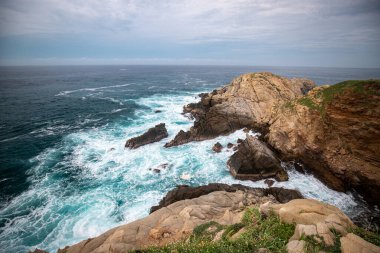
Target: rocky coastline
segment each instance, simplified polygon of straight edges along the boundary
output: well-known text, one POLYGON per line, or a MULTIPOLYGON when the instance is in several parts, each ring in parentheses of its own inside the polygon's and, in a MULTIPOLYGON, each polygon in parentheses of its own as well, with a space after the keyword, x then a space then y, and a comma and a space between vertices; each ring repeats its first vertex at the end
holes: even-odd
MULTIPOLYGON (((200 102, 183 106, 183 113, 194 119, 194 124, 189 131, 181 131, 164 146, 169 148, 195 141, 200 141, 228 134, 242 128, 258 132, 260 136, 253 136, 247 133, 245 140, 239 140, 234 153, 227 162, 231 175, 238 179, 255 181, 266 179, 269 188, 254 188, 241 185, 229 185, 217 183, 195 187, 180 185, 167 193, 157 206, 151 207, 150 216, 112 229, 98 236, 58 250, 58 253, 117 252, 181 252, 177 247, 193 247, 192 240, 224 248, 224 243, 244 242, 260 224, 266 224, 267 219, 273 219, 284 225, 292 233, 282 241, 281 252, 380 252, 380 235, 370 232, 364 232, 338 208, 312 199, 306 199, 296 190, 272 187, 273 182, 270 178, 280 181, 288 181, 288 175, 280 161, 295 162, 296 167, 314 174, 329 187, 338 191, 356 191, 370 204, 379 206, 380 200, 380 91, 380 80, 348 81, 330 86, 316 86, 311 80, 300 78, 290 79, 264 72, 246 74, 236 78, 229 85, 208 93, 200 94, 200 102)), ((125 147, 133 149, 168 137, 164 122, 150 129, 142 135, 128 140, 125 147)), ((277 248, 272 248, 265 243, 260 247, 247 243, 249 251, 241 252, 279 252, 277 248)), ((217 142, 212 150, 219 153, 223 146, 217 142)))

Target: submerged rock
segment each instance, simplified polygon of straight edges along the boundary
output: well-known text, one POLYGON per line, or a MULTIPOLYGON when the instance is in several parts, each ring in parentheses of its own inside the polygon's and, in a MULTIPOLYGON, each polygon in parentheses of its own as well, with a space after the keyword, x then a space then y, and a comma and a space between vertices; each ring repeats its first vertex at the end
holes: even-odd
POLYGON ((126 142, 125 147, 133 149, 135 149, 141 146, 159 141, 169 136, 165 126, 165 123, 161 123, 152 128, 148 129, 148 131, 141 135, 130 139, 126 142))
POLYGON ((223 147, 218 141, 217 143, 215 143, 212 149, 214 152, 219 153, 222 151, 223 147))
POLYGON ((251 180, 255 181, 271 177, 273 177, 278 181, 284 181, 288 180, 288 176, 286 171, 282 167, 280 161, 270 149, 266 145, 266 144, 255 138, 247 134, 247 138, 243 142, 238 145, 238 150, 230 158, 227 163, 231 173, 235 178, 243 180, 251 180))
POLYGON ((270 179, 266 179, 265 178, 264 183, 268 185, 268 187, 274 186, 272 185, 276 182, 275 181, 270 179))

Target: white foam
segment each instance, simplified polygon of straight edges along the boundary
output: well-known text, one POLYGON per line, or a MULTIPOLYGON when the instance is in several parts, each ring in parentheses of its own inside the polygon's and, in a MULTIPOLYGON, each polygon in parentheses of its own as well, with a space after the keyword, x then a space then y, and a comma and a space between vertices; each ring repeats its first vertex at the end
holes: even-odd
MULTIPOLYGON (((19 251, 26 251, 30 249, 23 244, 25 235, 36 236, 43 231, 47 231, 44 239, 34 246, 52 251, 97 235, 115 226, 146 216, 151 206, 157 204, 167 191, 180 184, 202 185, 213 182, 236 183, 258 187, 266 187, 262 180, 257 182, 241 181, 232 178, 226 165, 227 158, 233 154, 233 150, 225 148, 229 142, 236 144, 238 138, 244 139, 246 135, 241 129, 227 136, 221 136, 211 140, 190 143, 176 147, 164 148, 164 144, 173 138, 178 131, 190 129, 193 122, 181 114, 183 105, 197 100, 194 93, 185 93, 181 95, 156 95, 134 101, 145 107, 135 112, 137 119, 126 126, 116 122, 99 128, 69 134, 55 147, 47 149, 30 161, 36 165, 28 172, 31 188, 15 198, 4 208, 0 210, 0 218, 10 219, 0 236, 0 247, 10 246, 19 251), (149 128, 161 122, 165 123, 170 137, 157 142, 132 150, 123 148, 126 140, 144 132, 149 128), (221 153, 212 152, 212 146, 219 141, 224 147, 221 153), (160 167, 161 172, 157 173, 148 169, 160 167), (170 164, 167 168, 162 168, 164 163, 170 164), (162 113, 152 113, 159 108, 162 113), (17 218, 11 218, 16 214, 17 218)), ((344 210, 352 210, 356 205, 351 195, 336 192, 328 188, 313 176, 301 174, 291 169, 289 182, 275 183, 275 185, 298 189, 307 197, 313 197, 335 205, 344 210)))
POLYGON ((116 85, 107 86, 97 87, 83 88, 74 90, 70 90, 62 91, 55 95, 56 96, 64 96, 72 93, 84 91, 94 91, 106 89, 111 88, 115 88, 124 87, 132 85, 132 83, 126 83, 128 84, 116 85))

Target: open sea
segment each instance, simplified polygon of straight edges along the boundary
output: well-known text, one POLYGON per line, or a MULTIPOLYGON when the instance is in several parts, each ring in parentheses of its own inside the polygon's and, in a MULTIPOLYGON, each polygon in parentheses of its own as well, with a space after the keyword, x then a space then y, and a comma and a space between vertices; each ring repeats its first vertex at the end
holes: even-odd
MULTIPOLYGON (((181 114, 183 105, 198 100, 197 94, 210 91, 228 83, 235 77, 246 72, 268 71, 287 77, 305 77, 313 80, 318 84, 332 84, 349 79, 359 79, 380 78, 380 69, 314 68, 279 67, 185 66, 51 66, 47 67, 0 67, 0 252, 25 252, 36 247, 54 252, 60 248, 100 234, 111 228, 147 216, 151 206, 157 204, 167 191, 180 184, 201 185, 213 182, 236 183, 259 187, 266 187, 263 181, 255 182, 234 180, 229 173, 226 162, 232 151, 225 149, 220 153, 214 153, 211 149, 216 140, 224 145, 230 142, 236 143, 237 138, 244 138, 245 134, 240 130, 228 136, 166 149, 162 146, 174 137, 179 130, 188 130, 193 122, 181 114), (143 133, 149 128, 161 122, 165 123, 170 136, 159 142, 131 150, 123 149, 127 139, 143 133), (169 167, 156 173, 148 169, 157 167, 168 162, 169 167)), ((368 212, 367 208, 354 193, 339 193, 328 188, 311 175, 305 175, 289 169, 290 181, 273 185, 298 189, 307 197, 314 198, 336 205, 353 218, 364 212, 368 212)))

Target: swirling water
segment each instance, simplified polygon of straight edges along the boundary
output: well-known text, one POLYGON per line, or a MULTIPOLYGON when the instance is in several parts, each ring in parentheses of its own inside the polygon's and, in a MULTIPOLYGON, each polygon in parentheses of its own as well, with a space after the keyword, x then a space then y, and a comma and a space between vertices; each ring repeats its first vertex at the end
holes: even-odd
MULTIPOLYGON (((240 130, 228 136, 167 149, 163 148, 164 143, 173 138, 178 131, 189 129, 193 122, 181 114, 183 105, 197 100, 197 93, 209 91, 230 82, 233 77, 246 72, 267 71, 290 77, 307 77, 319 84, 334 83, 348 79, 380 78, 380 69, 283 68, 275 67, 139 66, 87 66, 61 67, 1 67, 0 72, 0 192, 0 252, 25 252, 36 247, 54 252, 59 248, 99 234, 115 226, 146 216, 150 207, 158 202, 166 192, 179 184, 200 185, 212 182, 237 183, 253 186, 265 187, 263 181, 252 182, 233 180, 225 164, 232 151, 227 149, 217 155, 210 150, 215 141, 220 141, 223 145, 244 137, 244 133, 240 130), (141 133, 161 122, 165 122, 170 136, 159 142, 133 150, 124 150, 125 140, 141 133), (156 173, 148 169, 157 167, 167 162, 169 167, 156 173)), ((366 210, 353 195, 332 191, 311 175, 304 175, 289 169, 290 180, 276 185, 299 189, 305 196, 319 199, 338 206, 352 216, 366 210)))

